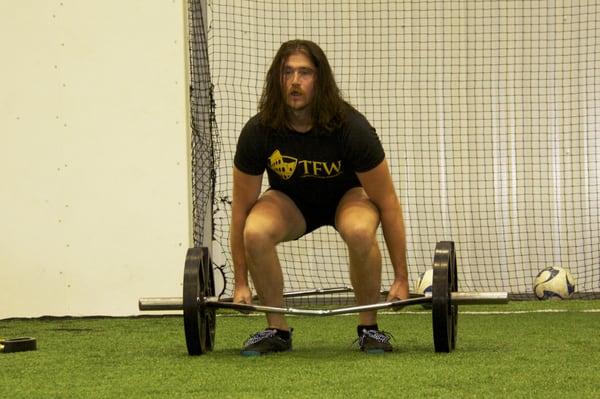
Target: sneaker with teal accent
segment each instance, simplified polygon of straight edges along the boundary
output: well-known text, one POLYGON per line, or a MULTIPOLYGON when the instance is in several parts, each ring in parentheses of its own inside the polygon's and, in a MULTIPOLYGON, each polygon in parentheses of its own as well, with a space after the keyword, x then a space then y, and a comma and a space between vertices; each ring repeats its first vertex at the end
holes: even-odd
POLYGON ((247 339, 241 352, 241 356, 258 356, 276 352, 292 351, 292 329, 290 329, 290 335, 289 339, 285 339, 279 336, 276 329, 265 329, 265 330, 255 333, 247 339))
POLYGON ((361 336, 358 338, 358 342, 360 350, 366 353, 371 354, 381 354, 385 352, 390 352, 394 350, 390 342, 392 335, 388 332, 376 330, 369 330, 363 329, 361 336))

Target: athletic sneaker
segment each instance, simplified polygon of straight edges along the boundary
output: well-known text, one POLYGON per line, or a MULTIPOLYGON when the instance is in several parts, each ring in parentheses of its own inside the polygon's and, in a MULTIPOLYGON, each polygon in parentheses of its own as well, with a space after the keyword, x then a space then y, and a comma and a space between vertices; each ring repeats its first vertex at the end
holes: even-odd
POLYGON ((360 350, 369 354, 380 354, 386 352, 390 352, 394 349, 390 343, 392 336, 388 333, 384 331, 374 330, 369 330, 363 329, 362 334, 358 339, 360 350))
POLYGON ((290 351, 292 348, 292 333, 293 329, 290 329, 290 338, 285 339, 278 335, 276 329, 266 329, 250 336, 248 340, 244 344, 241 355, 246 356, 257 356, 275 352, 290 351))

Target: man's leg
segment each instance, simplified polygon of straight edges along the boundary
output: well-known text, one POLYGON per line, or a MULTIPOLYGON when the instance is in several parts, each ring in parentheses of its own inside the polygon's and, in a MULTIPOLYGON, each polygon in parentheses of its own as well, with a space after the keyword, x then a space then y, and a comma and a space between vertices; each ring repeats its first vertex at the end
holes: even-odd
MULTIPOLYGON (((339 203, 336 215, 336 228, 348 246, 350 263, 350 276, 358 305, 367 305, 379 302, 381 284, 381 255, 377 244, 376 233, 380 221, 379 212, 375 205, 370 201, 363 189, 359 187, 349 190, 339 203)), ((389 334, 378 329, 376 311, 359 312, 359 325, 357 329, 360 349, 367 353, 377 354, 392 351, 389 334)))
MULTIPOLYGON (((374 204, 370 201, 362 188, 358 187, 350 190, 344 195, 338 206, 336 217, 336 228, 348 246, 350 265, 350 276, 358 306, 376 303, 379 301, 381 285, 381 256, 376 237, 376 232, 380 220, 378 211, 374 204)), ((359 312, 359 323, 363 325, 376 325, 377 318, 376 311, 359 312)))
MULTIPOLYGON (((283 307, 283 276, 281 266, 276 251, 276 245, 281 242, 296 239, 302 235, 306 228, 306 223, 300 211, 294 203, 287 195, 275 190, 269 190, 263 194, 251 210, 247 218, 244 230, 244 242, 249 270, 258 295, 262 304, 268 306, 283 307)), ((290 329, 283 314, 266 313, 268 327, 286 331, 290 329)))

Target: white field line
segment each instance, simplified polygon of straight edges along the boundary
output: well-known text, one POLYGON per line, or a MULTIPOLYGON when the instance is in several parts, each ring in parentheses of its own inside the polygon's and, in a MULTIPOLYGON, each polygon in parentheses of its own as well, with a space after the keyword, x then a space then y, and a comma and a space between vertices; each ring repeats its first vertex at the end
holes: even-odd
MULTIPOLYGON (((558 309, 543 309, 539 310, 506 311, 467 311, 459 310, 459 314, 478 315, 505 315, 524 314, 547 313, 600 313, 600 309, 584 309, 580 310, 558 309)), ((402 310, 397 312, 391 311, 381 311, 377 314, 388 315, 406 314, 417 315, 426 315, 430 316, 432 312, 424 311, 419 311, 421 312, 402 310)), ((264 317, 264 313, 260 312, 254 312, 256 313, 245 314, 237 313, 217 314, 218 317, 255 317, 257 316, 264 317)), ((349 313, 347 314, 337 315, 339 316, 352 316, 356 313, 349 313)), ((293 317, 312 317, 310 316, 287 315, 293 317)))

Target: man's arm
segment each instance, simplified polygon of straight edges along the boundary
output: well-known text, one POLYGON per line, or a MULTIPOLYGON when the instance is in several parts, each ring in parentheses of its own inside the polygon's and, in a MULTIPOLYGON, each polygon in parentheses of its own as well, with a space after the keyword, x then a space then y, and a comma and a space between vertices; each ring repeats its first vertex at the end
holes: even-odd
POLYGON ((232 215, 230 227, 230 246, 234 269, 234 302, 251 303, 252 294, 249 288, 248 279, 248 267, 246 263, 245 251, 243 237, 243 232, 247 216, 259 197, 261 188, 263 175, 250 175, 245 173, 234 167, 233 174, 233 188, 232 215))
POLYGON ((366 172, 360 173, 356 173, 366 193, 379 210, 383 232, 394 270, 394 281, 389 291, 388 301, 399 299, 405 299, 409 297, 408 273, 406 259, 406 242, 405 229, 401 205, 394 188, 388 165, 386 159, 376 167, 366 172))

